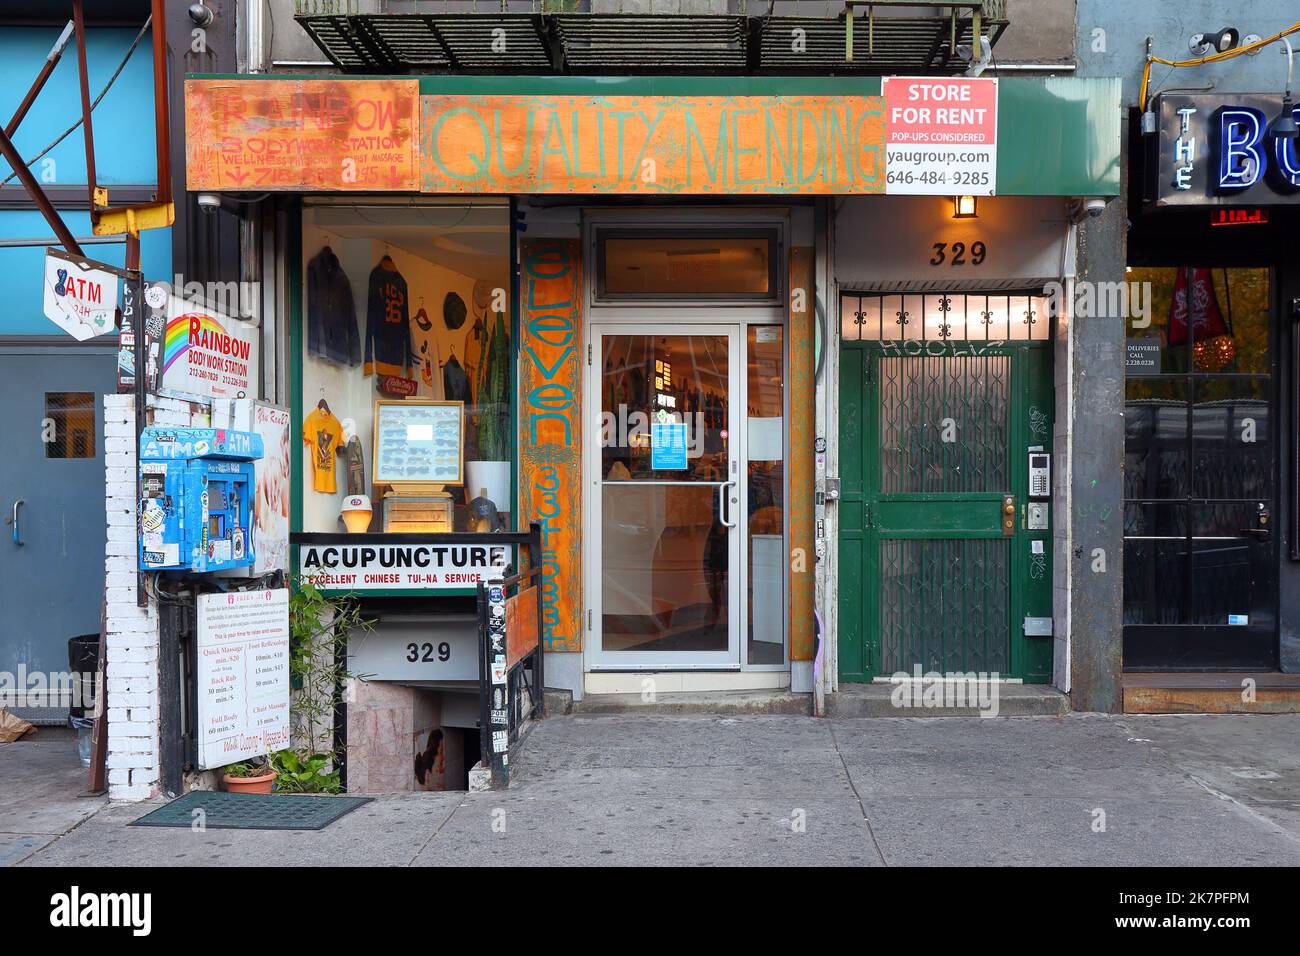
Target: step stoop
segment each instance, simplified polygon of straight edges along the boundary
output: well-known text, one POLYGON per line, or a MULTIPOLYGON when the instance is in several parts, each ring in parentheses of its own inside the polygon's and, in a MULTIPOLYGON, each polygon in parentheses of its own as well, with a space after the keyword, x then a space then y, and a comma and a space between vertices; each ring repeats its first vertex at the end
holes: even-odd
POLYGON ((692 715, 765 715, 806 716, 812 713, 812 694, 796 694, 781 690, 739 691, 660 693, 648 702, 638 694, 588 694, 572 704, 572 713, 583 715, 613 714, 692 715))
MULTIPOLYGON (((943 688, 946 698, 941 707, 933 696, 927 697, 925 693, 932 685, 914 688, 885 683, 859 684, 841 684, 841 690, 826 697, 827 716, 835 718, 960 717, 985 717, 980 706, 953 706, 964 697, 965 701, 996 701, 996 710, 990 705, 987 716, 1008 717, 1061 717, 1070 711, 1068 695, 1048 685, 1038 685, 979 682, 959 688, 943 688), (901 690, 901 703, 896 695, 901 690)), ((929 691, 931 695, 938 693, 938 688, 929 691)))

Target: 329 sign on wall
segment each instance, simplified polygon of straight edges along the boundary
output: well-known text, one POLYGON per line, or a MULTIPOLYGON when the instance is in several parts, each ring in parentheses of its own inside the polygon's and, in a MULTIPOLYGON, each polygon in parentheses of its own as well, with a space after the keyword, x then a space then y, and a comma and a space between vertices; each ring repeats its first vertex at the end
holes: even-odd
POLYGON ((968 243, 963 241, 933 243, 931 247, 932 253, 929 264, 934 267, 946 266, 957 267, 968 265, 978 267, 984 263, 988 251, 986 243, 980 239, 968 243))
POLYGON ((456 618, 443 621, 428 617, 393 615, 384 617, 382 630, 371 631, 359 630, 350 635, 348 649, 349 669, 363 679, 395 681, 477 681, 479 677, 477 620, 456 618))
POLYGON ((451 647, 448 641, 440 641, 436 645, 432 642, 411 642, 406 645, 406 660, 411 663, 430 663, 436 661, 445 663, 451 659, 451 647))

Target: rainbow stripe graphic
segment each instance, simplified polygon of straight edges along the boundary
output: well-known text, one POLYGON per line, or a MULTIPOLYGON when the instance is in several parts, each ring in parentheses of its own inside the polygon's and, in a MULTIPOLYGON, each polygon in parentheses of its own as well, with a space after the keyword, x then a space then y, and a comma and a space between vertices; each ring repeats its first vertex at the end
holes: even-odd
POLYGON ((192 321, 198 320, 200 328, 216 334, 225 334, 225 328, 211 316, 201 313, 188 313, 177 317, 167 324, 163 341, 163 372, 167 371, 171 366, 190 346, 190 329, 192 321))

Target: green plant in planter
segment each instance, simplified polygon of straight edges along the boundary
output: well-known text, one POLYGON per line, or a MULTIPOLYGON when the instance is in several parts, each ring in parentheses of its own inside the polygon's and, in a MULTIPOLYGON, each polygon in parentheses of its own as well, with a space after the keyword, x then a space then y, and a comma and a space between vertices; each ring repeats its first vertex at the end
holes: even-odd
POLYGON ((510 343, 504 313, 498 312, 483 357, 477 397, 477 451, 480 461, 505 461, 510 458, 509 411, 509 389, 510 343))
POLYGON ((373 622, 363 619, 355 599, 327 595, 299 577, 290 598, 290 679, 291 683, 290 720, 293 747, 271 755, 270 764, 279 774, 277 789, 292 792, 338 792, 342 789, 338 767, 342 753, 334 741, 334 715, 343 702, 350 674, 346 666, 346 647, 349 631, 372 629, 373 622))
POLYGON ((270 755, 270 765, 277 773, 277 789, 284 792, 301 793, 336 793, 342 790, 339 770, 333 766, 336 754, 327 753, 315 753, 304 756, 293 750, 284 750, 270 755))
POLYGON ((223 774, 234 778, 247 778, 264 776, 272 767, 263 759, 259 758, 228 765, 221 769, 223 774))

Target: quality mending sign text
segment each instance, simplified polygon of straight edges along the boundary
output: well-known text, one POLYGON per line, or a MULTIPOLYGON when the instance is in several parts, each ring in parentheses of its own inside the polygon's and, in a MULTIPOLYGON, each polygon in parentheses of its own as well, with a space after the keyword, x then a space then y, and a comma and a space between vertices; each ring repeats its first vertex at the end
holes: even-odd
POLYGON ((323 590, 362 591, 376 589, 415 589, 472 587, 482 580, 490 569, 507 565, 512 559, 511 547, 507 545, 305 545, 299 547, 299 566, 301 574, 308 583, 323 590))

